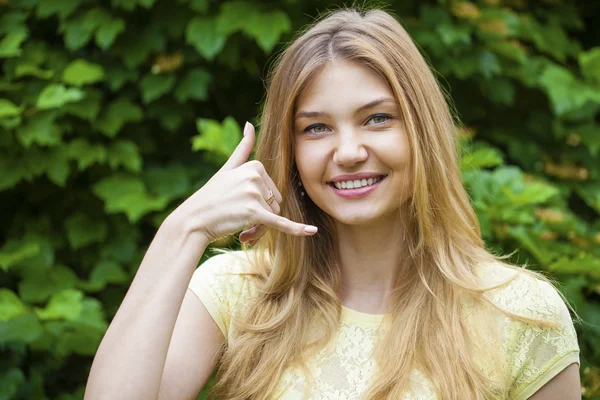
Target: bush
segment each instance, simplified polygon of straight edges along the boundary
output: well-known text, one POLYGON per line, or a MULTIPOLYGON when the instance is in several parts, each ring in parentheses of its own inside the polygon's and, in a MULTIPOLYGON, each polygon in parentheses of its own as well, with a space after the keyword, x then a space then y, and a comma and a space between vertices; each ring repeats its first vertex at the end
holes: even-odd
MULTIPOLYGON (((337 3, 329 1, 89 0, 0 0, 0 60, 3 72, 0 82, 0 216, 2 223, 0 255, 0 345, 0 399, 81 399, 95 350, 127 290, 148 245, 163 218, 214 174, 241 139, 240 122, 254 119, 264 94, 263 79, 272 55, 318 12, 337 3)), ((524 261, 558 279, 565 294, 588 325, 577 327, 580 340, 584 399, 600 395, 600 163, 597 156, 600 149, 600 59, 598 6, 583 0, 568 2, 557 0, 406 1, 395 1, 387 8, 397 14, 439 74, 440 81, 455 101, 457 112, 466 128, 459 132, 465 145, 462 160, 464 179, 478 215, 486 243, 496 251, 506 253, 519 248, 515 262, 524 261)), ((227 247, 237 243, 231 238, 219 244, 227 247)))

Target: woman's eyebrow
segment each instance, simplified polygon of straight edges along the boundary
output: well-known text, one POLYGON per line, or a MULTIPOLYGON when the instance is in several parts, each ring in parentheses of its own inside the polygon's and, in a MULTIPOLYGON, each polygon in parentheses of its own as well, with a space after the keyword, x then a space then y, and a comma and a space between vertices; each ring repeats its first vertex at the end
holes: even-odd
MULTIPOLYGON (((367 109, 372 108, 381 104, 385 102, 389 102, 396 103, 395 99, 387 97, 382 97, 384 98, 379 98, 372 101, 356 109, 355 114, 357 114, 367 109)), ((332 117, 329 113, 321 111, 299 111, 295 116, 295 120, 302 118, 327 117, 332 117)))

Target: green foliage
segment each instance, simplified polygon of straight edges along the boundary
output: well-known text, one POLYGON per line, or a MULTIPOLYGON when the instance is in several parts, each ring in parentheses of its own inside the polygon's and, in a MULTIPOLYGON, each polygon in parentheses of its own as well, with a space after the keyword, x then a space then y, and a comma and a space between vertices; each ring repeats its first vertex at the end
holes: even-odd
MULTIPOLYGON (((164 218, 212 176, 241 140, 240 123, 257 115, 264 95, 263 78, 274 53, 319 12, 342 3, 334 1, 178 0, 114 0, 96 3, 79 0, 0 1, 0 219, 4 222, 0 250, 0 342, 3 354, 0 370, 0 399, 81 399, 93 355, 128 288, 147 247, 164 218)), ((600 37, 590 34, 600 22, 600 14, 589 13, 588 2, 489 0, 472 1, 396 1, 389 5, 420 46, 454 100, 461 122, 463 179, 478 216, 482 235, 491 249, 506 253, 519 249, 513 260, 552 275, 586 324, 576 326, 580 337, 584 399, 600 396, 600 161, 600 124, 600 37)))

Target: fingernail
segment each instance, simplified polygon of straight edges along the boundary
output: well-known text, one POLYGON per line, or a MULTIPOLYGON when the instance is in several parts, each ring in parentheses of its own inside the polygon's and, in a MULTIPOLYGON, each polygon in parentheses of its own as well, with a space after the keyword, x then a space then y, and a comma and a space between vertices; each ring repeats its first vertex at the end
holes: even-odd
POLYGON ((318 230, 318 228, 313 226, 308 226, 305 228, 305 232, 309 234, 312 234, 317 232, 318 230))
POLYGON ((243 132, 243 136, 245 137, 250 127, 250 123, 247 121, 246 121, 243 132))

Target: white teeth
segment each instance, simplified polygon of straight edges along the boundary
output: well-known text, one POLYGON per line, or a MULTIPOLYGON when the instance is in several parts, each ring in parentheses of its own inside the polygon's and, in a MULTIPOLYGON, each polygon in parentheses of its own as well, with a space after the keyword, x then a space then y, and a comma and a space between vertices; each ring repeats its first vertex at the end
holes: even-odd
POLYGON ((337 189, 350 189, 373 185, 373 184, 378 182, 382 179, 381 175, 380 177, 359 180, 339 182, 335 182, 334 185, 337 189))

